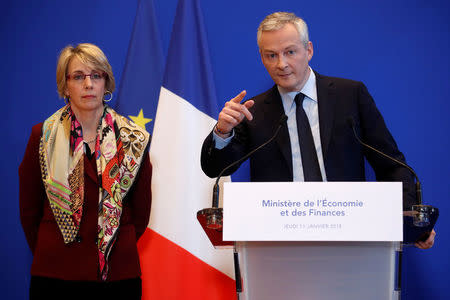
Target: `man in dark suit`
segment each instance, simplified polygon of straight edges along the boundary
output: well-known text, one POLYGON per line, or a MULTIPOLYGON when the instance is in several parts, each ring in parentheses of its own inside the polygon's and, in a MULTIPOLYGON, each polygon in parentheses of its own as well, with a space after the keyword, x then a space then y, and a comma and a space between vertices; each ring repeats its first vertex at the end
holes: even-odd
MULTIPOLYGON (((219 115, 218 122, 203 144, 201 162, 203 171, 210 177, 216 177, 222 169, 243 156, 269 139, 274 133, 284 114, 289 118, 281 124, 281 129, 275 140, 254 154, 250 159, 251 181, 365 181, 364 158, 372 165, 378 181, 403 181, 404 210, 409 210, 416 201, 412 174, 405 168, 363 147, 357 142, 350 123, 354 123, 357 133, 364 141, 401 161, 405 160, 403 155, 399 150, 372 98, 364 85, 360 82, 338 78, 326 77, 314 72, 308 65, 313 55, 313 45, 309 40, 307 26, 305 22, 293 14, 280 12, 267 16, 259 26, 257 39, 263 64, 276 85, 267 91, 241 104, 246 92, 244 91, 226 103, 219 115)), ((430 248, 434 243, 434 230, 428 240, 417 244, 421 248, 430 248)), ((227 173, 236 171, 236 167, 227 173)))

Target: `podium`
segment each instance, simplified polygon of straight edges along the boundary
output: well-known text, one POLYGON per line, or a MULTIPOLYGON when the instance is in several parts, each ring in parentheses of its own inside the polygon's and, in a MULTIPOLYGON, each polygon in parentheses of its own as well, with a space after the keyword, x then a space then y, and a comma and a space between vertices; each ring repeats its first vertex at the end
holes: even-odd
MULTIPOLYGON (((224 190, 223 229, 215 224, 208 224, 208 209, 199 212, 197 216, 214 247, 234 247, 238 300, 302 300, 337 300, 341 299, 350 300, 389 300, 400 299, 400 272, 403 230, 402 191, 401 183, 322 183, 225 183, 224 190)), ((217 221, 217 214, 213 219, 217 221)))

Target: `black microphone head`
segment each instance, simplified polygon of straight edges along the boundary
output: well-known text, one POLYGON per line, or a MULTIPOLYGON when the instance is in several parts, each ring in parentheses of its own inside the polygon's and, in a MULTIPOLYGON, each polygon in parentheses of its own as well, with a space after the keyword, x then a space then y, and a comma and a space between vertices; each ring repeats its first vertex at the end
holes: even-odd
POLYGON ((347 119, 347 124, 352 128, 356 127, 355 126, 355 122, 352 116, 348 116, 347 119))
POLYGON ((279 124, 281 124, 287 121, 288 118, 287 115, 283 114, 280 119, 279 122, 279 124))

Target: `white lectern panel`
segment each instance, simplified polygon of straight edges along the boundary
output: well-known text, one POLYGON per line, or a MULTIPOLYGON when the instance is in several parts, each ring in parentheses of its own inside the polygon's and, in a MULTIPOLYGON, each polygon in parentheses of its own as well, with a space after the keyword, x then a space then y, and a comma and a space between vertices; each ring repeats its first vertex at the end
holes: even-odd
POLYGON ((237 242, 243 282, 243 290, 240 300, 341 300, 392 300, 398 298, 398 294, 394 291, 396 263, 396 250, 399 245, 399 242, 237 242))
POLYGON ((401 241, 403 236, 402 227, 403 216, 402 205, 402 184, 398 182, 274 182, 234 183, 226 182, 224 186, 224 222, 223 237, 224 241, 401 241))

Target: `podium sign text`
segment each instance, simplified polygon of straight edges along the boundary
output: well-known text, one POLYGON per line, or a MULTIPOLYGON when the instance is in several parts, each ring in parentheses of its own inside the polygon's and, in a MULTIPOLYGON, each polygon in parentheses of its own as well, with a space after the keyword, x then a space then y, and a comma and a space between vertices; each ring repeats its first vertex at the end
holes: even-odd
POLYGON ((403 218, 402 213, 402 184, 398 182, 319 182, 239 183, 225 182, 223 190, 224 202, 224 226, 223 237, 224 241, 401 241, 403 236, 402 227, 403 218))

